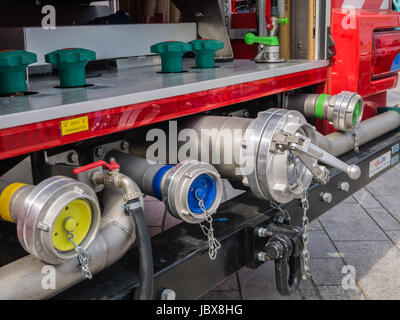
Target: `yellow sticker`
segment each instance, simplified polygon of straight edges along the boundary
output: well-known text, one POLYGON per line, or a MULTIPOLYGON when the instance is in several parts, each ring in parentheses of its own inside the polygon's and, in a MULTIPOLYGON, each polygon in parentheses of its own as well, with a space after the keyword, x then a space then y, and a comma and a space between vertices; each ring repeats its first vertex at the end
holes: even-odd
POLYGON ((86 131, 89 129, 88 116, 83 116, 85 117, 81 117, 68 120, 61 121, 61 135, 63 136, 79 132, 86 131))

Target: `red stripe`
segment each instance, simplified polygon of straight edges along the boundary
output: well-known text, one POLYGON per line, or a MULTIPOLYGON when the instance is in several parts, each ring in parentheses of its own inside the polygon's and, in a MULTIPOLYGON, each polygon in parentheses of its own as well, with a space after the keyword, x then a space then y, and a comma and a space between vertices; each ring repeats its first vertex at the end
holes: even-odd
POLYGON ((332 0, 332 8, 341 8, 344 2, 344 0, 332 0))
MULTIPOLYGON (((375 10, 380 9, 385 0, 367 0, 364 2, 364 6, 363 4, 362 9, 371 10, 375 10)), ((343 4, 344 4, 344 0, 332 0, 332 8, 342 8, 343 4)), ((391 0, 388 1, 390 9, 390 6, 391 0)))
POLYGON ((384 1, 385 0, 366 0, 362 8, 368 10, 373 10, 380 9, 384 1))

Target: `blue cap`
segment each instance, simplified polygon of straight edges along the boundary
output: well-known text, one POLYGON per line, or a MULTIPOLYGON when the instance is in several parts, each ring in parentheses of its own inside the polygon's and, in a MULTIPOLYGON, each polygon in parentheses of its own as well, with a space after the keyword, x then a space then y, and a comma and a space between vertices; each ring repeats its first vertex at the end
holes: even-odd
POLYGON ((204 207, 208 210, 212 206, 216 198, 216 186, 215 182, 213 178, 207 174, 202 174, 197 177, 192 183, 189 189, 187 201, 190 210, 194 213, 198 214, 202 214, 203 212, 199 205, 199 199, 203 199, 204 207))

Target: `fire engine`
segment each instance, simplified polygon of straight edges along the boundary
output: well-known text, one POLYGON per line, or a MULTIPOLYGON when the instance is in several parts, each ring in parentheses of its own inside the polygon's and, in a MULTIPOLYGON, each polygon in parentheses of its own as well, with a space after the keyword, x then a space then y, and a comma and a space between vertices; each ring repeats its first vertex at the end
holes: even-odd
POLYGON ((387 91, 397 86, 400 63, 400 2, 385 0, 156 0, 140 1, 38 0, 10 1, 1 2, 0 24, 0 299, 196 299, 243 267, 256 268, 265 263, 275 263, 275 286, 283 296, 291 295, 310 274, 307 229, 309 223, 398 163, 400 139, 400 107, 387 104, 387 91), (166 207, 159 232, 148 232, 157 213, 144 208, 148 198, 166 207), (227 188, 234 188, 236 196, 227 198, 227 188))

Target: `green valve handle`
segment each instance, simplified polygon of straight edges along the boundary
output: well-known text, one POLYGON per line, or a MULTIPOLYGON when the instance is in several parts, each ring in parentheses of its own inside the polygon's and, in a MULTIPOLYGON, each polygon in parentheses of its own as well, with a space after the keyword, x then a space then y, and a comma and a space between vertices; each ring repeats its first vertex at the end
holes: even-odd
POLYGON ((252 33, 248 33, 245 37, 245 43, 249 45, 256 43, 264 44, 270 46, 279 46, 279 40, 277 36, 273 36, 261 37, 256 36, 252 33))
POLYGON ((223 48, 224 47, 224 43, 220 41, 211 39, 208 40, 202 39, 198 40, 194 40, 189 43, 192 47, 195 54, 196 62, 196 68, 215 68, 215 52, 223 48))
POLYGON ((86 85, 86 73, 85 68, 88 62, 96 59, 96 53, 90 50, 78 48, 68 48, 54 51, 50 53, 46 54, 45 58, 46 62, 56 65, 60 73, 60 86, 63 88, 81 87, 86 85))
POLYGON ((26 70, 27 66, 33 63, 37 62, 37 58, 36 54, 30 52, 19 50, 5 50, 0 52, 0 94, 9 94, 23 92, 27 92, 26 81, 26 70))
POLYGON ((281 17, 280 19, 279 17, 279 22, 282 26, 289 23, 289 18, 287 18, 281 17))
POLYGON ((162 72, 167 73, 182 72, 182 58, 185 53, 192 51, 192 45, 184 42, 174 41, 166 41, 168 42, 163 42, 152 45, 150 49, 151 53, 156 53, 160 55, 162 64, 162 72))

